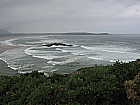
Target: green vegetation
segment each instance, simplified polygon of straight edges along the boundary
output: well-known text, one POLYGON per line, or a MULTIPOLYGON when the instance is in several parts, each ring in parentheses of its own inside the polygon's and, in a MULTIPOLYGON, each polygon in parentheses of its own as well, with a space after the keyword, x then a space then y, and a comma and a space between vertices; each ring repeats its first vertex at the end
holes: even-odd
MULTIPOLYGON (((134 62, 126 63, 117 62, 113 65, 103 66, 98 66, 92 67, 82 68, 73 73, 66 75, 54 74, 50 77, 46 77, 43 73, 33 72, 30 74, 22 74, 14 76, 0 76, 0 105, 132 105, 132 103, 135 103, 135 98, 131 97, 130 98, 131 92, 130 90, 131 86, 130 84, 135 84, 135 83, 139 84, 139 85, 136 85, 136 89, 140 92, 140 81, 140 76, 136 76, 140 71, 140 65, 138 62, 134 62), (129 82, 133 80, 138 82, 129 82)), ((137 104, 140 96, 138 92, 137 97, 137 104)))
POLYGON ((138 73, 138 76, 137 74, 133 80, 130 80, 125 82, 125 86, 127 94, 129 100, 131 100, 131 102, 135 105, 140 105, 140 73, 138 73))

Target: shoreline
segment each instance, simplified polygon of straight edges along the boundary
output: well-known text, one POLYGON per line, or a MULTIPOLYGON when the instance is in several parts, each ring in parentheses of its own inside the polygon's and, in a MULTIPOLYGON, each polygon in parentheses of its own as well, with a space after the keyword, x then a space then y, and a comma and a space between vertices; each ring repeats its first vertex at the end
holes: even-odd
MULTIPOLYGON (((0 57, 0 75, 14 75, 18 73, 18 72, 9 67, 7 63, 2 59, 0 57)), ((13 49, 18 47, 16 46, 12 46, 0 43, 0 54, 1 54, 8 50, 13 49)), ((11 37, 5 36, 7 37, 1 37, 0 41, 3 41, 8 40, 12 38, 13 38, 15 37, 11 37)))

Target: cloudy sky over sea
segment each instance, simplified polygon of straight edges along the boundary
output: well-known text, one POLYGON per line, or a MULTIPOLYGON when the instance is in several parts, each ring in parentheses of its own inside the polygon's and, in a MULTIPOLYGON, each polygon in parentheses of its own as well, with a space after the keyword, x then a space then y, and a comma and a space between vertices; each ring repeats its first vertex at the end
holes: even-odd
POLYGON ((139 26, 140 28, 140 0, 0 0, 0 27, 1 29, 5 29, 14 32, 68 32, 73 31, 92 32, 100 32, 121 33, 140 33, 139 26))

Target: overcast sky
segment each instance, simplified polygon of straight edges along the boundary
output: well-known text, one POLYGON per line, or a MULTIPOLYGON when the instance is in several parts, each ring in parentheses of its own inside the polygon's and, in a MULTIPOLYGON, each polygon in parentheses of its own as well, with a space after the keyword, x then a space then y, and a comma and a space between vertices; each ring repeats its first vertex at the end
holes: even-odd
POLYGON ((120 33, 140 33, 140 0, 0 0, 0 27, 1 29, 5 29, 14 32, 72 32, 70 31, 77 32, 79 31, 84 32, 99 32, 120 33))

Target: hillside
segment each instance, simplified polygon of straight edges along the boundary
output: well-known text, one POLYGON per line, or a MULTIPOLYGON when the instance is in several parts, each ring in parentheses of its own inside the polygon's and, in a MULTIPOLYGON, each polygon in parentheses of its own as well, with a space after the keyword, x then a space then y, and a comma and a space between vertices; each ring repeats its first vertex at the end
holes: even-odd
POLYGON ((82 32, 61 32, 57 33, 57 32, 48 33, 44 32, 45 33, 13 33, 16 35, 112 35, 108 33, 96 33, 82 32))
MULTIPOLYGON (((117 62, 113 65, 103 66, 98 66, 92 67, 82 68, 73 73, 66 75, 53 74, 51 77, 46 77, 43 73, 33 72, 30 74, 22 74, 15 76, 0 76, 0 99, 1 105, 133 105, 140 105, 138 104, 137 104, 139 101, 132 100, 129 95, 133 92, 129 91, 128 93, 129 86, 127 81, 133 80, 133 78, 136 82, 136 77, 140 77, 139 76, 135 76, 140 72, 140 65, 138 62, 134 62, 126 63, 117 62)), ((140 90, 139 84, 136 90, 140 90)))

